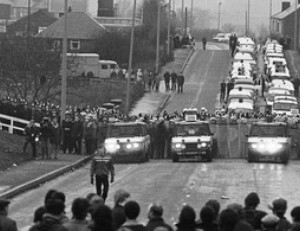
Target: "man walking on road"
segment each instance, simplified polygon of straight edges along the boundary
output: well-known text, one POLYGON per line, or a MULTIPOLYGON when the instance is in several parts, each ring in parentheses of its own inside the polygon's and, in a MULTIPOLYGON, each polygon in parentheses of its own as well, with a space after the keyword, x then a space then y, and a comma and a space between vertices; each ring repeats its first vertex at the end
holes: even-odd
POLYGON ((104 145, 100 145, 96 152, 94 157, 91 163, 91 170, 90 174, 91 178, 91 184, 94 184, 94 174, 96 177, 96 191, 98 195, 102 197, 104 201, 106 200, 109 188, 109 173, 111 176, 111 183, 114 182, 114 166, 112 161, 111 156, 107 155, 106 152, 104 145), (102 187, 103 185, 103 189, 102 191, 102 187))
POLYGON ((171 74, 172 86, 172 91, 175 91, 176 89, 177 79, 177 75, 175 71, 173 70, 171 74))
POLYGON ((203 50, 206 50, 207 38, 204 36, 202 39, 203 50))
POLYGON ((221 92, 220 97, 220 101, 223 102, 225 98, 226 87, 226 83, 224 79, 223 79, 221 83, 220 84, 220 94, 221 92))
POLYGON ((164 76, 165 86, 165 90, 168 91, 170 90, 170 75, 169 71, 167 71, 165 72, 163 78, 164 76))
POLYGON ((184 77, 182 73, 179 73, 177 78, 178 88, 178 93, 182 93, 183 91, 184 77))

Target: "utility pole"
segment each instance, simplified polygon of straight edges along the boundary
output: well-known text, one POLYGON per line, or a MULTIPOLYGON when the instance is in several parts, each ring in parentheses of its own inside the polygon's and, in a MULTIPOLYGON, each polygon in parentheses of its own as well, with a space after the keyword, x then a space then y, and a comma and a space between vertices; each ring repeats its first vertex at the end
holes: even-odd
POLYGON ((185 21, 184 30, 185 34, 187 34, 188 20, 188 9, 186 6, 185 11, 185 21))
POLYGON ((184 0, 182 0, 182 10, 181 8, 182 14, 182 34, 184 31, 184 0))
POLYGON ((61 123, 62 125, 62 121, 65 119, 66 105, 66 101, 67 85, 66 80, 67 82, 67 40, 68 28, 67 24, 68 4, 68 0, 65 0, 64 9, 64 27, 63 42, 62 47, 63 45, 62 56, 62 71, 61 90, 61 123))
POLYGON ((250 0, 248 0, 248 22, 247 23, 248 27, 247 32, 248 30, 248 34, 250 34, 250 0))
POLYGON ((28 12, 27 21, 27 38, 31 37, 30 36, 31 24, 30 26, 31 22, 31 17, 30 19, 31 11, 31 0, 28 0, 28 10, 27 14, 28 12))
POLYGON ((168 13, 168 26, 167 37, 168 35, 167 42, 167 54, 169 58, 170 56, 170 38, 171 34, 170 36, 171 24, 171 0, 169 0, 168 13))
POLYGON ((298 6, 298 0, 295 0, 295 6, 294 21, 294 50, 297 50, 298 46, 298 40, 297 42, 298 34, 298 14, 297 10, 298 6))
POLYGON ((131 85, 130 87, 131 82, 132 64, 133 55, 134 41, 135 24, 136 10, 136 0, 134 0, 132 18, 131 35, 130 46, 129 61, 128 72, 128 76, 126 90, 126 96, 125 109, 125 113, 128 114, 130 109, 130 95, 131 85))
POLYGON ((218 28, 219 32, 221 29, 221 3, 222 5, 221 0, 218 5, 218 28))
POLYGON ((270 4, 269 9, 270 7, 269 12, 269 32, 271 36, 272 33, 272 8, 273 8, 272 4, 272 0, 270 0, 270 4))
POLYGON ((157 74, 159 70, 159 62, 160 40, 160 25, 161 11, 161 7, 160 0, 157 0, 158 4, 158 8, 157 25, 157 36, 156 53, 156 63, 155 74, 157 74))
POLYGON ((248 13, 246 9, 245 14, 245 35, 248 36, 248 13))

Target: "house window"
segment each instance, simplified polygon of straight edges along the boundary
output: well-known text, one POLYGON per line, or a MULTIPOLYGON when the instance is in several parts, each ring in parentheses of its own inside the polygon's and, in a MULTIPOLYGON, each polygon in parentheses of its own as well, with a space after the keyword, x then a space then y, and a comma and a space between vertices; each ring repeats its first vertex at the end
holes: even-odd
POLYGON ((80 48, 80 41, 78 40, 71 40, 70 45, 70 49, 73 50, 79 50, 80 48))
POLYGON ((15 34, 16 36, 21 37, 23 36, 23 32, 19 31, 16 31, 15 34))
POLYGON ((108 65, 104 64, 103 66, 102 64, 102 69, 105 70, 109 69, 108 68, 108 65))

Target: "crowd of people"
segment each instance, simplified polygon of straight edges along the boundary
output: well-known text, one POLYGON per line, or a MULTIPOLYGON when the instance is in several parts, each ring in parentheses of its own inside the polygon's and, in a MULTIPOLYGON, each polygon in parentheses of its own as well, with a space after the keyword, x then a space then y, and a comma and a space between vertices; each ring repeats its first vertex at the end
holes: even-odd
MULTIPOLYGON (((300 231, 300 206, 296 206, 291 210, 290 215, 293 221, 289 221, 286 217, 286 213, 288 206, 287 200, 283 198, 277 198, 269 206, 270 210, 266 211, 259 210, 260 199, 258 194, 254 192, 249 193, 244 200, 244 205, 236 203, 227 204, 226 208, 221 209, 219 201, 214 199, 208 200, 198 213, 195 209, 195 205, 183 205, 178 216, 178 220, 176 224, 170 224, 163 218, 165 217, 163 205, 156 203, 150 204, 147 211, 147 222, 144 224, 138 221, 142 219, 140 216, 141 207, 138 201, 132 199, 130 192, 120 189, 115 192, 113 198, 115 204, 111 207, 105 204, 103 198, 94 193, 90 193, 84 197, 79 197, 73 200, 71 207, 72 216, 68 216, 66 212, 66 196, 63 192, 55 190, 49 190, 45 196, 43 205, 34 211, 33 224, 29 231, 36 231, 99 231, 174 231, 250 231, 254 230, 269 231, 300 231)), ((17 223, 9 217, 8 212, 10 201, 2 199, 0 201, 0 227, 4 230, 17 231, 17 223)))
POLYGON ((177 74, 174 70, 171 73, 167 70, 164 74, 163 76, 165 85, 165 91, 167 92, 171 90, 174 91, 176 91, 176 88, 178 93, 183 93, 183 87, 185 78, 181 72, 177 74))

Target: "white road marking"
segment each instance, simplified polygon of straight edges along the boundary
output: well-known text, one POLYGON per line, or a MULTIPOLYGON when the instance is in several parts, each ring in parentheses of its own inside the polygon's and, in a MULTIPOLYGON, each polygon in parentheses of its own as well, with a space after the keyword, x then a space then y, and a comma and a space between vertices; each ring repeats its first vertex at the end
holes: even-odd
POLYGON ((199 86, 199 88, 196 95, 194 99, 190 105, 191 108, 195 107, 199 99, 200 95, 202 91, 203 86, 206 81, 208 77, 208 72, 210 69, 210 67, 212 63, 212 61, 214 57, 215 52, 213 51, 209 61, 209 64, 206 70, 204 75, 204 79, 201 82, 199 86))

